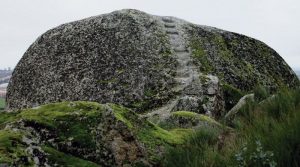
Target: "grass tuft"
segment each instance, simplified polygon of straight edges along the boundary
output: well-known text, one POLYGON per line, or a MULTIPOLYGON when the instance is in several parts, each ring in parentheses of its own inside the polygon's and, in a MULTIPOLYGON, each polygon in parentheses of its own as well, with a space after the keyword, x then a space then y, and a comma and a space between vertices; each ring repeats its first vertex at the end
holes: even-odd
MULTIPOLYGON (((200 129, 183 144, 169 149, 164 162, 164 166, 170 166, 174 167, 178 166, 182 167, 186 166, 193 167, 204 166, 202 167, 220 166, 224 167, 229 166, 233 166, 250 167, 254 166, 261 167, 272 166, 286 167, 284 166, 299 167, 300 165, 300 89, 291 91, 283 90, 279 92, 270 99, 267 92, 261 88, 255 91, 260 100, 267 98, 266 102, 260 103, 257 101, 250 101, 246 104, 232 121, 233 129, 222 129, 214 127, 207 127, 200 129)), ((182 112, 178 114, 190 117, 195 117, 195 114, 182 112)))

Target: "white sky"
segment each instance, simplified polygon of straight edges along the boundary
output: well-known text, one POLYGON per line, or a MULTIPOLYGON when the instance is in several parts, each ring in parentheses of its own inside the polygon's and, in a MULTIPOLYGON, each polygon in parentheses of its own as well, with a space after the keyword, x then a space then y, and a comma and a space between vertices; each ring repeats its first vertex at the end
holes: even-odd
POLYGON ((247 35, 263 41, 273 48, 286 60, 289 65, 295 69, 300 69, 300 0, 105 0, 10 0, 0 0, 0 69, 8 67, 14 67, 32 42, 36 41, 37 37, 49 29, 64 23, 125 8, 131 8, 141 10, 151 14, 175 16, 197 24, 213 26, 219 28, 247 35))

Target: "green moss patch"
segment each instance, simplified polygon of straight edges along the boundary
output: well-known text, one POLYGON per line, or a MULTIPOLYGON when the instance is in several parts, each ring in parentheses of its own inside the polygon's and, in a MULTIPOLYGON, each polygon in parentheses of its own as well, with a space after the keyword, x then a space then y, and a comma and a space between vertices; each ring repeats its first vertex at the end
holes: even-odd
POLYGON ((16 119, 16 117, 17 113, 15 112, 9 112, 11 113, 5 112, 0 112, 0 129, 3 129, 6 123, 10 122, 16 119))
POLYGON ((207 74, 208 73, 212 72, 214 69, 211 62, 210 61, 208 56, 207 58, 207 54, 205 50, 204 51, 203 43, 199 40, 194 39, 194 40, 191 41, 190 45, 192 49, 192 55, 195 60, 200 63, 199 68, 200 66, 200 71, 207 74))
POLYGON ((43 149, 48 155, 49 153, 49 157, 48 159, 51 164, 58 164, 62 166, 82 167, 100 167, 100 165, 94 163, 89 161, 83 160, 81 159, 68 154, 58 151, 55 149, 51 147, 44 146, 43 149))
POLYGON ((196 120, 209 123, 209 124, 214 125, 221 127, 222 125, 210 117, 205 115, 192 112, 186 111, 176 111, 178 112, 174 112, 173 111, 172 116, 177 117, 189 119, 194 120, 196 120))
POLYGON ((92 132, 92 128, 96 126, 101 120, 101 116, 103 108, 100 104, 91 102, 65 102, 61 103, 56 103, 42 106, 38 108, 34 109, 30 109, 23 111, 17 115, 18 118, 22 118, 27 124, 34 126, 43 127, 49 130, 53 135, 58 136, 60 141, 64 142, 70 139, 80 147, 95 149, 95 143, 92 132))
POLYGON ((152 135, 156 138, 162 140, 167 143, 170 144, 180 144, 184 143, 184 140, 187 135, 193 131, 190 129, 173 129, 169 131, 163 129, 156 125, 153 125, 153 128, 149 129, 149 133, 152 135))
POLYGON ((0 165, 1 163, 6 164, 10 164, 13 162, 18 162, 22 164, 22 165, 29 166, 31 163, 25 160, 27 156, 27 153, 25 153, 25 147, 22 143, 22 138, 23 134, 19 132, 14 132, 7 130, 0 130, 0 165))
POLYGON ((134 128, 134 123, 133 125, 132 121, 137 119, 138 116, 134 113, 128 109, 122 106, 113 104, 109 104, 109 106, 113 109, 115 117, 120 121, 121 121, 127 125, 130 129, 134 128))
POLYGON ((145 145, 147 151, 151 160, 156 162, 161 160, 162 157, 158 157, 159 151, 161 147, 183 144, 184 143, 187 136, 192 133, 193 130, 189 129, 178 129, 166 130, 148 121, 141 118, 135 113, 124 107, 117 105, 113 104, 109 104, 109 105, 113 110, 116 118, 120 121, 127 125, 130 130, 135 134, 136 134, 138 140, 145 145))
MULTIPOLYGON (((62 103, 57 103, 45 105, 31 109, 27 109, 22 111, 9 113, 0 113, 0 124, 4 126, 10 122, 12 123, 21 120, 25 123, 25 127, 32 127, 41 132, 41 140, 48 141, 49 134, 51 139, 55 138, 55 143, 59 145, 59 150, 49 146, 53 144, 46 142, 47 146, 43 146, 44 151, 49 154, 48 159, 52 162, 60 165, 83 166, 98 166, 90 161, 97 162, 93 159, 89 159, 83 158, 84 152, 95 152, 97 147, 95 132, 96 128, 105 120, 104 112, 108 112, 108 107, 112 109, 113 119, 114 120, 124 123, 137 140, 145 146, 149 160, 155 164, 156 164, 162 160, 161 156, 165 147, 171 147, 184 144, 194 130, 189 128, 183 129, 178 128, 166 130, 144 119, 129 109, 119 105, 113 104, 103 105, 91 102, 60 102, 62 103), (72 147, 68 147, 66 143, 72 143, 72 147), (45 129, 47 134, 48 135, 44 135, 45 129), (72 164, 76 162, 77 160, 78 164, 72 164)), ((4 137, 0 137, 1 143, 8 147, 11 141, 22 139, 22 134, 15 134, 9 131, 2 131, 4 137)), ((11 157, 17 157, 25 155, 24 150, 20 144, 16 149, 10 150, 14 156, 10 154, 8 155, 11 157)), ((12 162, 12 160, 5 156, 2 156, 3 162, 12 162)), ((1 154, 5 154, 9 151, 1 145, 1 154)), ((193 113, 183 112, 177 112, 176 115, 188 115, 193 113)), ((199 119, 208 119, 199 116, 199 119)))
POLYGON ((158 156, 164 151, 161 148, 183 144, 185 141, 186 137, 187 137, 192 133, 192 129, 179 129, 167 130, 163 129, 156 125, 150 122, 146 122, 146 124, 138 131, 137 136, 139 140, 140 141, 146 145, 147 151, 149 155, 149 158, 151 161, 158 162, 162 160, 162 157, 158 156))

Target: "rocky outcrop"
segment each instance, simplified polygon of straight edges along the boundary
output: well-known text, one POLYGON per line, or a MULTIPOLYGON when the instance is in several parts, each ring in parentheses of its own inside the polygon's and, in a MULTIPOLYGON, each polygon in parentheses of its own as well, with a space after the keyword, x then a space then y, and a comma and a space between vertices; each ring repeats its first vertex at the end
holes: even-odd
POLYGON ((293 71, 275 51, 259 41, 242 35, 210 27, 197 25, 172 17, 162 17, 150 15, 136 10, 122 10, 65 24, 48 31, 37 39, 26 52, 15 69, 8 88, 7 99, 7 109, 11 110, 37 106, 43 104, 62 101, 74 101, 81 100, 105 103, 111 102, 129 107, 135 111, 147 113, 151 116, 158 115, 159 119, 167 118, 171 112, 182 110, 219 117, 224 115, 224 110, 230 110, 242 95, 231 94, 235 92, 249 92, 258 84, 266 86, 273 90, 283 86, 294 88, 299 85, 299 81, 293 71))
POLYGON ((185 136, 191 132, 189 129, 181 129, 179 134, 176 129, 168 131, 161 128, 141 118, 132 111, 124 107, 112 104, 101 104, 90 102, 64 102, 47 105, 12 113, 0 112, 0 118, 5 118, 7 119, 0 119, 0 164, 11 166, 110 166, 154 166, 159 164, 163 159, 162 155, 166 146, 182 144, 185 136))

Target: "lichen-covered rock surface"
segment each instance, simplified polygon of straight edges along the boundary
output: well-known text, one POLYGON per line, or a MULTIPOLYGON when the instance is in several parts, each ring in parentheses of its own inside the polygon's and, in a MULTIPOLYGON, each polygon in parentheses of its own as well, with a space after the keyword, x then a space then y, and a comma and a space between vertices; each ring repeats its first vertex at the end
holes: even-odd
POLYGON ((172 83, 176 61, 170 54, 171 50, 162 26, 158 20, 146 14, 132 10, 124 10, 94 17, 62 25, 47 32, 39 37, 29 48, 15 69, 8 91, 7 100, 8 108, 13 109, 23 108, 35 106, 46 103, 67 100, 72 101, 77 100, 81 100, 103 102, 112 102, 138 108, 150 105, 158 105, 169 99, 172 95, 170 91, 173 85, 172 83))
POLYGON ((167 131, 141 118, 134 112, 121 106, 113 104, 107 104, 103 105, 92 102, 63 102, 61 103, 55 103, 16 112, 0 112, 0 164, 11 166, 113 166, 154 166, 159 164, 163 158, 163 154, 166 146, 170 146, 182 144, 184 140, 193 130, 188 128, 182 129, 174 128, 167 131))
POLYGON ((101 103, 113 103, 123 105, 139 112, 155 112, 169 104, 168 108, 169 112, 184 110, 215 116, 224 115, 224 110, 229 110, 242 97, 244 92, 250 92, 256 84, 263 85, 275 90, 282 86, 292 88, 299 85, 299 81, 296 75, 280 56, 272 49, 263 43, 250 37, 210 27, 197 25, 176 18, 153 16, 137 10, 122 10, 65 24, 48 31, 39 37, 28 49, 15 69, 8 88, 7 105, 8 110, 28 108, 59 101, 93 101, 101 103))

